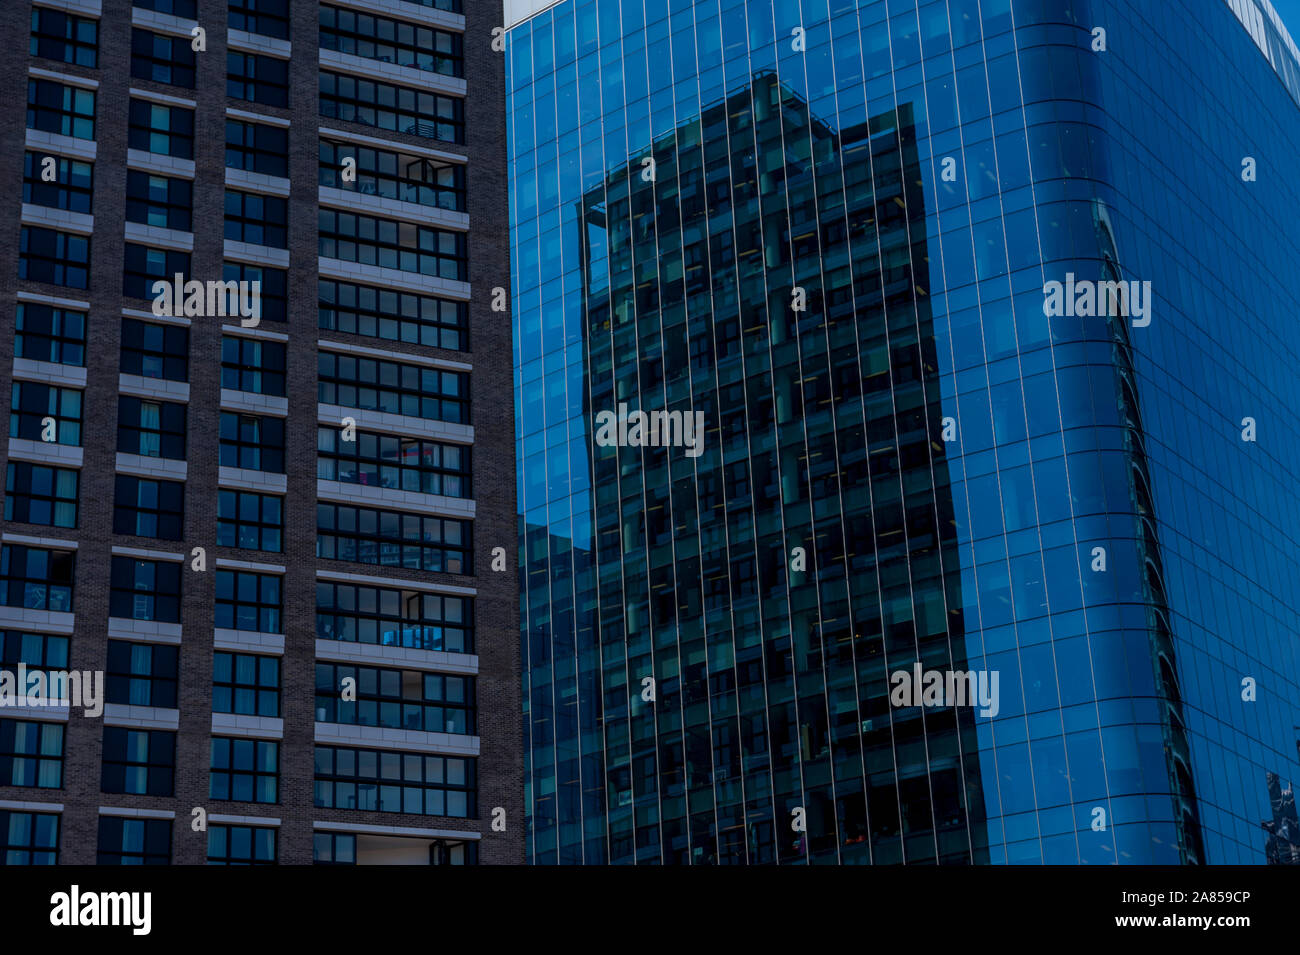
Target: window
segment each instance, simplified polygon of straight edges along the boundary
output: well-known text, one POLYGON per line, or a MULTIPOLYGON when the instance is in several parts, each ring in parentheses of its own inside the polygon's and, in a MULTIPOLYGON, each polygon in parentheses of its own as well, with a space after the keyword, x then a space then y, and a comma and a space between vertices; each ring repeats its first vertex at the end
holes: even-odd
POLYGON ((123 295, 136 298, 151 300, 155 298, 154 283, 160 281, 172 283, 177 274, 182 275, 182 281, 187 280, 190 272, 191 255, 185 252, 150 247, 126 242, 124 260, 123 295))
POLYGON ((218 495, 217 543, 221 546, 275 552, 283 551, 283 499, 276 496, 244 491, 220 489, 218 495))
POLYGON ((97 865, 168 865, 171 858, 171 833, 172 819, 140 819, 112 816, 100 816, 99 821, 97 865))
POLYGON ((76 528, 78 523, 78 490, 79 474, 77 470, 10 460, 7 466, 4 516, 6 521, 45 525, 64 528, 76 528))
POLYGON ((128 642, 110 639, 108 643, 106 703, 168 708, 176 709, 179 648, 172 645, 128 642))
POLYGON ((158 34, 138 28, 132 30, 131 77, 192 89, 195 85, 195 52, 191 46, 191 38, 158 34))
POLYGON ((318 356, 318 399, 321 403, 456 423, 469 423, 468 374, 323 351, 318 356))
POLYGON ((134 170, 127 170, 127 183, 126 219, 131 222, 188 232, 192 230, 192 183, 187 180, 151 174, 134 170))
POLYGON ((285 347, 282 343, 225 335, 222 340, 222 388, 227 389, 276 396, 285 396, 285 347))
POLYGON ((97 67, 97 44, 98 24, 96 20, 78 16, 42 7, 33 7, 31 15, 31 36, 29 53, 35 56, 90 68, 97 67))
POLYGON ((86 313, 36 303, 18 302, 16 320, 15 357, 81 367, 85 359, 86 313))
POLYGON ((316 667, 315 717, 317 722, 367 726, 427 732, 474 735, 476 729, 475 678, 414 671, 317 662, 316 667), (355 681, 355 702, 341 699, 341 688, 348 679, 355 681))
POLYGON ((63 788, 64 728, 61 724, 2 718, 0 722, 0 785, 54 789, 63 788))
POLYGON ((317 479, 461 498, 471 497, 470 448, 432 441, 358 431, 354 441, 344 441, 338 428, 320 427, 318 431, 317 479))
POLYGON ((60 819, 58 813, 41 813, 10 810, 0 810, 0 865, 57 865, 60 819))
POLYGON ((79 289, 88 288, 89 255, 90 239, 86 236, 31 226, 21 226, 20 240, 19 278, 79 289))
POLYGON ((288 0, 229 0, 228 13, 228 28, 280 39, 289 39, 288 0))
POLYGON ((197 0, 133 0, 133 6, 137 8, 152 10, 159 13, 169 14, 178 17, 190 19, 195 19, 196 13, 197 0))
POLYGON ((29 673, 33 671, 64 670, 68 669, 69 640, 68 636, 0 630, 0 668, 16 674, 19 662, 24 664, 29 673))
POLYGON ((75 554, 73 551, 51 550, 14 544, 2 544, 0 548, 0 605, 58 612, 73 612, 75 554))
POLYGON ((95 137, 95 110, 96 96, 93 90, 64 85, 52 80, 30 78, 28 84, 27 128, 92 141, 95 137))
POLYGON ((161 561, 141 560, 123 556, 113 556, 111 568, 110 616, 118 618, 173 623, 180 623, 181 573, 182 563, 161 561))
POLYGON ((225 163, 227 167, 283 178, 288 177, 288 129, 227 118, 226 123, 226 140, 225 163))
POLYGON ((104 729, 101 771, 101 792, 157 796, 172 796, 174 791, 175 743, 176 733, 168 731, 132 729, 107 725, 104 729))
POLYGON ((129 121, 128 142, 129 148, 184 159, 193 159, 193 141, 194 119, 193 110, 180 107, 163 105, 140 99, 132 98, 129 105, 129 121))
POLYGON ((455 77, 464 77, 462 39, 460 34, 351 10, 321 5, 319 19, 321 48, 455 77))
POLYGON ((208 865, 272 865, 277 863, 277 830, 273 827, 258 827, 242 825, 209 824, 208 829, 208 841, 207 860, 208 865))
POLYGON ((276 718, 280 717, 280 661, 278 657, 218 651, 214 654, 213 712, 276 718))
POLYGON ((325 279, 318 281, 320 328, 408 343, 458 350, 468 350, 468 304, 434 297, 325 279))
POLYGON ((58 156, 40 154, 28 151, 24 157, 23 202, 72 212, 90 214, 92 206, 92 189, 93 167, 91 163, 58 156), (54 160, 54 181, 44 181, 45 162, 48 158, 54 160))
POLYGON ((176 460, 185 460, 186 436, 186 406, 178 403, 156 401, 123 395, 119 399, 117 452, 176 460))
POLYGON ((278 634, 282 632, 282 581, 278 575, 218 569, 216 575, 216 617, 215 624, 216 628, 278 634))
POLYGON ((150 323, 128 318, 122 321, 120 372, 141 377, 177 381, 188 381, 188 359, 189 329, 183 326, 150 323))
POLYGON ((323 257, 461 281, 468 280, 465 233, 451 232, 407 222, 398 222, 321 207, 318 214, 319 231, 318 252, 323 257))
POLYGON ((318 581, 316 585, 316 638, 368 644, 462 653, 474 653, 472 598, 376 587, 318 581))
POLYGON ((118 474, 116 478, 113 532, 117 534, 172 540, 182 540, 184 521, 184 482, 148 479, 118 474))
POLYGON ((287 248, 287 199, 227 189, 225 193, 225 239, 282 249, 287 248))
MULTIPOLYGON (((223 281, 250 282, 259 282, 260 320, 283 323, 287 321, 287 272, 283 270, 226 261, 223 265, 223 281)), ((238 314, 238 307, 232 308, 228 305, 226 314, 238 314)))
POLYGON ((288 61, 256 54, 227 51, 227 95, 234 98, 276 107, 288 107, 288 61))
POLYGON ((242 468, 284 474, 284 420, 275 417, 250 415, 222 411, 220 421, 220 466, 242 468))
POLYGON ((319 110, 321 116, 459 145, 464 142, 464 99, 322 70, 319 75, 319 110))
POLYGON ((465 212, 465 166, 453 163, 439 163, 427 158, 400 154, 396 152, 351 144, 321 141, 319 145, 318 173, 320 185, 432 207, 465 212), (354 182, 345 182, 341 176, 345 159, 352 159, 356 162, 354 182))
POLYGON ((356 865, 356 854, 355 835, 341 833, 315 832, 313 840, 313 864, 328 865, 356 865))
POLYGON ((471 522, 321 502, 318 506, 317 556, 325 559, 349 561, 457 574, 471 574, 471 522))
POLYGON ((81 446, 82 416, 82 392, 73 389, 16 380, 12 386, 10 437, 43 442, 49 420, 53 422, 53 443, 71 446, 81 446))
POLYGON ((278 744, 273 741, 220 737, 212 737, 210 753, 210 783, 209 796, 213 799, 245 802, 278 803, 278 744))
POLYGON ((473 759, 325 746, 315 746, 314 803, 316 807, 466 818, 476 817, 476 767, 473 759))

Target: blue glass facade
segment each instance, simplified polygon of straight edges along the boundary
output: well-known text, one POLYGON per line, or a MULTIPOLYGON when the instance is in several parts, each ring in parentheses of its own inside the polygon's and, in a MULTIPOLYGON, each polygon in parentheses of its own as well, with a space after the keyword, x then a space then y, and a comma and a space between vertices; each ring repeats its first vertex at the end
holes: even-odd
POLYGON ((1300 137, 1294 45, 1255 1, 1057 0, 563 0, 508 30, 507 61, 528 854, 531 862, 1032 863, 1246 863, 1297 859, 1291 781, 1300 778, 1298 430, 1300 331, 1290 313, 1300 294, 1300 201, 1293 173, 1300 137), (890 703, 891 674, 921 668, 998 674, 997 711, 890 703), (619 408, 704 413, 703 450, 601 445, 597 416, 619 408), (1080 317, 1044 314, 1048 283, 1150 282, 1144 307, 1080 317))

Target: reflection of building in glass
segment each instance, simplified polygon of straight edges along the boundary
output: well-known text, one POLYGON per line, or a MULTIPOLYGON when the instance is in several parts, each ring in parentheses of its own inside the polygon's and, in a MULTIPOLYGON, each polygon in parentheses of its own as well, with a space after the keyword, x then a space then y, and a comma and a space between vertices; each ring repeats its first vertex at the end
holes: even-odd
POLYGON ((1294 789, 1289 782, 1284 789, 1278 775, 1269 772, 1265 777, 1272 811, 1272 820, 1263 823, 1263 828, 1269 833, 1266 848, 1267 863, 1278 865, 1300 865, 1300 821, 1297 817, 1294 789))
POLYGON ((1223 3, 1165 10, 1120 0, 922 4, 904 11, 873 0, 810 6, 786 0, 679 0, 666 5, 564 0, 510 24, 507 72, 522 567, 529 859, 539 862, 756 861, 1098 863, 1264 862, 1257 827, 1271 812, 1263 774, 1300 775, 1289 727, 1300 721, 1295 649, 1300 559, 1293 474, 1300 471, 1300 431, 1275 409, 1294 404, 1300 338, 1286 305, 1300 298, 1297 184, 1271 174, 1246 184, 1225 140, 1275 163, 1300 151, 1291 45, 1271 26, 1261 48, 1223 3), (927 666, 998 672, 1002 694, 996 717, 890 707, 885 679, 917 656, 927 666), (646 410, 704 410, 709 429, 699 460, 673 449, 593 447, 593 415, 621 404, 646 410), (1152 282, 1149 325, 1118 315, 1045 317, 1044 285, 1067 278, 1152 282), (1186 105, 1188 84, 1201 99, 1234 103, 1229 116, 1186 105), (1112 53, 1093 53, 1091 29, 1108 23, 1112 53), (1253 444, 1240 439, 1245 416, 1269 424, 1253 444), (1163 51, 1159 57, 1122 55, 1116 44, 1163 51), (792 312, 796 287, 807 290, 807 312, 792 312), (806 811, 807 832, 790 829, 793 810, 806 811))
POLYGON ((626 816, 627 844, 655 830, 634 820, 649 796, 660 804, 654 857, 761 861, 804 856, 900 862, 906 841, 908 857, 968 861, 985 855, 966 827, 968 794, 981 799, 970 710, 889 710, 887 674, 921 661, 925 670, 967 669, 960 609, 945 609, 960 590, 943 442, 935 361, 911 109, 874 117, 838 135, 810 114, 806 103, 768 70, 685 126, 672 130, 582 198, 583 313, 587 316, 586 434, 595 433, 594 415, 623 403, 641 409, 706 410, 706 451, 694 464, 679 450, 599 449, 594 461, 596 564, 602 634, 627 633, 625 642, 603 641, 599 657, 579 647, 579 665, 604 681, 603 719, 631 739, 623 753, 599 746, 590 755, 608 779, 611 839, 626 816), (853 184, 843 209, 819 222, 809 158, 818 153, 842 155, 842 174, 853 184), (849 229, 879 237, 866 283, 874 287, 875 308, 854 312, 849 229), (820 248, 822 276, 816 255, 793 282, 790 261, 820 248), (747 145, 721 152, 707 145, 730 131, 747 145), (791 830, 787 820, 801 806, 808 816, 807 837, 791 830), (653 705, 639 691, 647 676, 656 680, 653 705), (735 260, 708 251, 736 243, 735 260), (795 294, 807 295, 806 311, 792 312, 795 294), (612 702, 626 685, 632 689, 627 706, 612 702))

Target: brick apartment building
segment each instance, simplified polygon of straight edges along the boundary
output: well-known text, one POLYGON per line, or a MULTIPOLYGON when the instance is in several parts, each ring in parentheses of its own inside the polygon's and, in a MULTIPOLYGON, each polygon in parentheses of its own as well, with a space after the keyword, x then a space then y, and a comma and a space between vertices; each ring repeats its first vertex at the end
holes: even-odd
POLYGON ((5 670, 104 671, 107 690, 102 717, 73 706, 0 706, 0 858, 11 863, 517 863, 524 859, 510 317, 492 309, 493 288, 509 289, 502 55, 491 48, 502 7, 480 0, 41 0, 5 10, 0 37, 8 62, 0 77, 0 218, 0 374, 12 396, 0 578, 0 659, 5 670), (258 323, 236 315, 156 315, 152 284, 177 275, 200 282, 260 282, 258 323))

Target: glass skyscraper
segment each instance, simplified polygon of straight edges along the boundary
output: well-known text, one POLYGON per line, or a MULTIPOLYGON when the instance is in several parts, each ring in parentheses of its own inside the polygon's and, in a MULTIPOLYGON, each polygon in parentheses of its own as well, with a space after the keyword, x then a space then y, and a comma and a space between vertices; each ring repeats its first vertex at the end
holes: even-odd
POLYGON ((516 390, 527 855, 535 863, 1283 863, 1300 861, 1293 784, 1300 776, 1300 495, 1300 329, 1293 304, 1300 299, 1300 53, 1265 0, 516 0, 507 3, 506 84, 516 390), (991 708, 894 697, 900 673, 980 674, 996 690, 991 708), (702 443, 598 439, 609 416, 700 412, 702 443))

